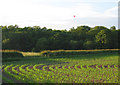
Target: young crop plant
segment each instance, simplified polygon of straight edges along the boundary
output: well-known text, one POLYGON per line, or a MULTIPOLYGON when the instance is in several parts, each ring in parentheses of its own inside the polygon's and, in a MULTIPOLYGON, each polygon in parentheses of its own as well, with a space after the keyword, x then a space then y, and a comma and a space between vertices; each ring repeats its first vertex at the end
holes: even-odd
POLYGON ((36 70, 37 64, 33 66, 33 70, 37 71, 35 70, 39 71, 38 70, 37 68, 36 70))
POLYGON ((23 65, 22 65, 19 67, 20 71, 26 74, 28 74, 27 70, 26 72, 25 69, 22 68, 27 65, 25 64, 23 65))
POLYGON ((22 66, 19 67, 19 69, 21 72, 18 73, 19 76, 22 76, 22 79, 23 81, 31 83, 32 81, 29 80, 29 78, 28 79, 26 79, 28 77, 28 74, 22 69, 22 66), (24 72, 23 72, 24 71, 24 72), (22 73, 21 72, 22 72, 22 73), (25 72, 25 73, 24 73, 25 72))
POLYGON ((12 67, 12 71, 17 74, 18 74, 18 71, 14 69, 20 65, 15 65, 17 66, 12 67))
POLYGON ((45 71, 47 70, 45 68, 48 66, 44 66, 41 68, 45 71))
POLYGON ((6 66, 7 67, 3 70, 5 70, 5 72, 14 78, 19 79, 17 80, 21 80, 21 77, 17 75, 13 74, 9 71, 8 72, 8 68, 12 67, 14 65, 10 64, 12 65, 6 66))
POLYGON ((26 69, 28 71, 34 73, 34 70, 29 68, 34 65, 29 65, 31 66, 27 66, 26 69))
POLYGON ((76 64, 76 65, 73 67, 77 70, 81 67, 78 65, 76 64), (79 68, 77 67, 79 66, 79 68))
POLYGON ((50 65, 52 66, 49 66, 49 69, 53 71, 55 69, 51 68, 54 66, 50 65))
POLYGON ((73 65, 69 65, 68 68, 70 70, 71 70, 71 66, 73 65))
MULTIPOLYGON (((103 52, 105 54, 100 54, 100 55, 96 53, 97 54, 93 53, 89 54, 89 52, 83 52, 83 54, 79 54, 79 52, 76 56, 72 55, 68 55, 69 53, 73 54, 76 53, 75 51, 67 52, 69 51, 66 51, 65 56, 64 54, 63 58, 54 58, 56 59, 49 57, 48 61, 49 60, 54 61, 55 59, 55 64, 54 62, 50 62, 46 61, 46 57, 43 58, 45 59, 37 58, 36 59, 37 61, 40 60, 39 62, 34 62, 35 59, 35 57, 33 61, 31 57, 29 60, 29 57, 26 58, 27 60, 23 62, 24 61, 13 62, 14 64, 15 65, 11 66, 7 69, 12 75, 19 77, 13 77, 16 78, 20 81, 24 82, 28 83, 27 82, 31 81, 32 84, 32 82, 39 83, 63 83, 61 82, 66 83, 103 83, 105 82, 110 83, 114 83, 118 82, 118 69, 116 61, 117 59, 116 57, 112 58, 113 57, 103 57, 107 55, 103 52), (95 62, 94 59, 94 58, 96 58, 95 62), (44 63, 45 64, 40 64, 40 63, 44 63), (68 58, 67 56, 71 56, 68 58), (56 62, 57 60, 58 62, 58 63, 56 62), (17 78, 20 77, 20 79, 17 78), (104 61, 106 62, 101 62, 104 61), (66 57, 66 53, 67 55, 66 57), (19 63, 19 65, 17 64, 19 63)), ((2 65, 3 72, 5 71, 4 69, 8 66, 9 66, 10 62, 6 62, 4 65, 3 67, 2 65)), ((56 57, 62 57, 60 56, 53 56, 56 57)), ((106 54, 109 56, 110 56, 110 54, 106 54)), ((57 52, 60 53, 62 52, 57 52)))
MULTIPOLYGON (((31 73, 24 70, 23 67, 27 65, 21 65, 20 70, 21 71, 25 74, 22 74, 23 77, 28 79, 32 78, 29 76, 32 76, 31 73)), ((34 82, 32 81, 27 81, 30 82, 34 82)))
POLYGON ((14 81, 3 76, 2 77, 2 81, 3 79, 4 83, 16 83, 14 81))

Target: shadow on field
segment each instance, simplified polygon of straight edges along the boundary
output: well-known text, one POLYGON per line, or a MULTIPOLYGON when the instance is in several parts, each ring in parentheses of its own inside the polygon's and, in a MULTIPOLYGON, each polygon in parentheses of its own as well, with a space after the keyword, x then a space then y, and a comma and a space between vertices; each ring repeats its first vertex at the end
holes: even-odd
POLYGON ((48 58, 63 58, 76 59, 96 59, 108 57, 113 56, 118 56, 119 55, 118 52, 101 52, 99 53, 90 53, 77 55, 72 55, 58 56, 51 56, 48 58))
POLYGON ((20 61, 20 57, 19 59, 2 59, 2 62, 9 62, 16 61, 20 61))
POLYGON ((14 59, 8 60, 3 61, 3 64, 15 64, 19 65, 24 64, 30 64, 28 65, 32 64, 31 65, 35 64, 39 64, 50 65, 59 64, 68 63, 70 62, 63 62, 54 60, 54 58, 47 57, 43 56, 44 57, 40 56, 25 56, 27 57, 16 59, 18 60, 14 59))
POLYGON ((48 57, 43 57, 45 56, 41 57, 42 56, 33 57, 35 56, 31 57, 28 56, 23 59, 21 60, 27 62, 34 64, 47 64, 45 65, 50 64, 48 65, 53 64, 57 64, 68 63, 70 62, 64 62, 53 60, 56 58, 48 57))
POLYGON ((108 57, 113 56, 118 56, 118 52, 103 52, 101 53, 91 53, 76 55, 68 55, 62 56, 64 55, 58 56, 38 56, 40 55, 36 56, 26 56, 23 58, 19 58, 18 60, 12 59, 14 60, 5 61, 2 63, 9 64, 19 64, 17 65, 26 64, 30 64, 28 65, 32 64, 30 65, 37 64, 52 65, 59 64, 68 63, 70 62, 60 61, 58 60, 62 58, 63 58, 67 59, 65 58, 73 60, 72 59, 74 60, 75 59, 79 60, 77 59, 88 59, 88 60, 92 59, 96 59, 108 57))

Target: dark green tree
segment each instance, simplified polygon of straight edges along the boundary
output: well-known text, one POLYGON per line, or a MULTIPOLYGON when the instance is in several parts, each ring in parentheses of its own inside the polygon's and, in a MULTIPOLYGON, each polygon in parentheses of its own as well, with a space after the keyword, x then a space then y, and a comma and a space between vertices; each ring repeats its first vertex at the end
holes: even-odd
POLYGON ((111 41, 110 40, 110 31, 108 30, 102 30, 99 32, 98 33, 96 36, 96 43, 97 43, 99 48, 108 48, 109 45, 111 41))
POLYGON ((116 28, 117 27, 113 26, 109 29, 112 30, 116 30, 116 28))
POLYGON ((48 40, 45 38, 42 38, 38 39, 38 40, 35 47, 35 51, 40 52, 38 51, 47 50, 48 46, 48 40))

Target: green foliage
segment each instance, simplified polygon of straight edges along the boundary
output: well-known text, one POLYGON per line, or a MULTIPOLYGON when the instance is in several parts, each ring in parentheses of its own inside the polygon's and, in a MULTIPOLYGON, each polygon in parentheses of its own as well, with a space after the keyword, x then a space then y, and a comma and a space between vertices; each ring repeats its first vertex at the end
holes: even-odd
POLYGON ((5 39, 2 41, 2 45, 5 49, 9 49, 10 47, 10 39, 5 39))
POLYGON ((96 42, 92 41, 89 40, 85 42, 84 45, 85 49, 94 49, 95 43, 96 42))
POLYGON ((113 26, 109 28, 112 30, 116 30, 116 28, 117 27, 113 26))
POLYGON ((40 38, 37 42, 35 48, 36 51, 46 50, 47 48, 47 43, 48 43, 46 38, 40 38))
POLYGON ((61 49, 68 50, 73 50, 90 49, 117 49, 118 47, 119 38, 117 38, 119 33, 119 28, 118 30, 113 26, 109 29, 103 26, 96 26, 92 28, 88 26, 79 26, 76 28, 74 28, 74 27, 67 31, 68 30, 56 30, 48 29, 45 27, 42 28, 38 26, 28 27, 21 28, 16 25, 10 25, 8 26, 1 26, 2 30, 2 49, 11 49, 23 51, 30 51, 28 52, 34 51, 36 52, 46 50, 57 50, 61 49))
POLYGON ((111 50, 107 49, 109 50, 45 50, 40 52, 40 55, 43 56, 52 56, 50 57, 54 56, 58 57, 56 56, 64 56, 75 55, 79 55, 92 54, 96 54, 94 55, 98 54, 102 54, 100 53, 105 54, 118 53, 118 52, 117 48, 116 50, 111 50))
POLYGON ((110 35, 111 37, 110 32, 109 30, 101 30, 96 36, 96 42, 98 43, 99 49, 100 47, 103 48, 108 48, 108 46, 111 41, 110 40, 110 35))
POLYGON ((22 54, 23 53, 17 52, 4 52, 3 50, 2 55, 2 60, 6 62, 7 61, 15 61, 20 59, 24 57, 22 54))

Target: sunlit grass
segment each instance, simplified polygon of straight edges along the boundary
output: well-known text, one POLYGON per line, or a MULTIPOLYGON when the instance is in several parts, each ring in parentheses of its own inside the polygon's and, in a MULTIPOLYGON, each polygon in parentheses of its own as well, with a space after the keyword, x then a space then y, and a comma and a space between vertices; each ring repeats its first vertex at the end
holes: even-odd
POLYGON ((27 57, 25 56, 40 56, 40 53, 32 52, 21 52, 23 55, 23 56, 27 57))

